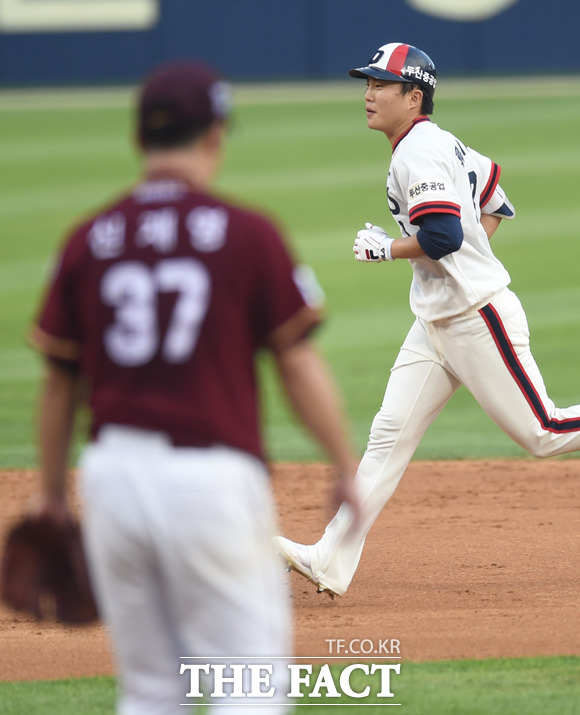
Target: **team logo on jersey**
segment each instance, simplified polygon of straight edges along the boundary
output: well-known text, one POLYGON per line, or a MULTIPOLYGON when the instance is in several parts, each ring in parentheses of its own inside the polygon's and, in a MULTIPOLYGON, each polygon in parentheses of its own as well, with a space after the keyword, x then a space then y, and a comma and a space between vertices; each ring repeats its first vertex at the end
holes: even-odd
POLYGON ((188 215, 186 221, 186 226, 189 232, 191 245, 199 251, 207 253, 214 252, 222 248, 226 242, 228 222, 228 214, 225 208, 221 207, 212 208, 212 207, 203 206, 193 209, 188 215))
POLYGON ((119 256, 124 252, 125 246, 125 218, 121 213, 117 212, 110 215, 106 215, 101 217, 96 220, 88 234, 88 243, 95 258, 103 260, 115 258, 119 256))

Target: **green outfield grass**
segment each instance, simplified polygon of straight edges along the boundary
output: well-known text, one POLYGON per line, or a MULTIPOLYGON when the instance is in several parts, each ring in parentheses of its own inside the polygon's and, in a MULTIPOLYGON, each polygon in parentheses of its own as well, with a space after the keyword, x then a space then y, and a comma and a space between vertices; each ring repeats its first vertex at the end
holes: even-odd
MULTIPOLYGON (((351 258, 354 233, 368 220, 397 233, 386 206, 384 183, 390 152, 384 136, 366 129, 362 100, 362 81, 323 86, 237 89, 238 102, 227 158, 219 183, 221 191, 274 215, 291 240, 299 257, 313 266, 327 295, 328 319, 318 338, 345 396, 346 405, 360 450, 364 448, 371 420, 381 401, 389 370, 413 318, 407 305, 411 271, 405 261, 389 265, 359 265, 351 258)), ((0 299, 2 304, 0 342, 0 465, 13 467, 34 464, 32 417, 40 364, 23 340, 53 255, 64 231, 80 216, 104 203, 137 177, 138 163, 132 147, 130 93, 95 94, 79 92, 54 95, 0 94, 0 226, 0 299)), ((495 250, 511 272, 514 287, 526 307, 532 332, 532 347, 554 401, 564 406, 579 401, 580 317, 578 275, 580 252, 576 215, 580 168, 580 93, 573 83, 509 83, 472 85, 442 84, 433 119, 503 166, 502 183, 519 211, 516 221, 502 227, 494 239, 495 250)), ((417 452, 417 458, 519 457, 524 454, 482 412, 468 393, 462 388, 429 430, 417 452)), ((286 410, 267 364, 265 368, 267 433, 271 456, 278 460, 311 460, 321 456, 286 410)))
MULTIPOLYGON (((295 707, 293 715, 322 715, 330 711, 344 715, 370 715, 388 712, 401 712, 407 715, 575 715, 580 712, 580 657, 449 661, 419 664, 402 662, 400 675, 392 674, 390 680, 392 698, 377 698, 376 694, 381 690, 378 676, 366 676, 358 670, 353 673, 349 683, 355 692, 362 692, 369 684, 374 694, 362 700, 344 697, 328 699, 326 690, 321 687, 319 703, 312 699, 295 707)), ((113 712, 117 686, 113 678, 98 677, 77 680, 0 683, 0 699, 3 713, 11 715, 36 715, 42 713, 57 713, 61 715, 109 715, 113 712)), ((339 683, 340 665, 331 668, 334 682, 339 683)), ((316 670, 310 684, 316 683, 316 670)))

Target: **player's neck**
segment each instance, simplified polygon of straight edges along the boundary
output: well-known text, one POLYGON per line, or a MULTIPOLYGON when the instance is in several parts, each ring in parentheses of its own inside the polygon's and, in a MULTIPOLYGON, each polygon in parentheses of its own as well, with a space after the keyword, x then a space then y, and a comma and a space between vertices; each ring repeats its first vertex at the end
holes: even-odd
POLYGON ((395 127, 385 131, 385 133, 393 149, 396 147, 399 142, 413 127, 415 123, 427 115, 415 114, 413 116, 405 118, 405 120, 400 123, 395 127))
POLYGON ((220 165, 221 153, 221 143, 219 135, 208 135, 204 139, 185 146, 173 149, 153 150, 147 151, 144 156, 144 172, 147 177, 154 176, 161 176, 185 180, 191 186, 200 190, 208 190, 220 165))
POLYGON ((146 156, 144 164, 144 172, 147 177, 165 177, 183 179, 194 188, 205 190, 209 188, 215 171, 212 163, 208 161, 195 160, 182 152, 165 152, 151 152, 146 156))

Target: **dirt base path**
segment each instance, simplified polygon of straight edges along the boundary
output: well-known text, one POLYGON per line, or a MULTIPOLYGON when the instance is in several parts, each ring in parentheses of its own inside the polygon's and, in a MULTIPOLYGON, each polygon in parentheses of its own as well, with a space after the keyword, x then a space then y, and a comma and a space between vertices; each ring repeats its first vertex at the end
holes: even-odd
MULTIPOLYGON (((529 461, 449 462, 413 462, 393 498, 370 532, 358 571, 347 595, 332 601, 295 573, 290 575, 295 611, 297 656, 336 656, 339 638, 346 658, 356 659, 356 653, 346 654, 345 649, 368 649, 372 646, 384 648, 382 656, 399 641, 402 659, 419 660, 580 654, 580 503, 579 499, 580 461, 529 461)), ((113 673, 113 664, 102 626, 78 629, 40 623, 0 608, 0 680, 65 678, 113 673)), ((325 503, 331 487, 330 471, 323 465, 277 465, 273 479, 283 535, 308 543, 319 537, 330 515, 325 503)), ((19 515, 34 489, 35 477, 31 472, 11 471, 0 473, 0 534, 19 515)))

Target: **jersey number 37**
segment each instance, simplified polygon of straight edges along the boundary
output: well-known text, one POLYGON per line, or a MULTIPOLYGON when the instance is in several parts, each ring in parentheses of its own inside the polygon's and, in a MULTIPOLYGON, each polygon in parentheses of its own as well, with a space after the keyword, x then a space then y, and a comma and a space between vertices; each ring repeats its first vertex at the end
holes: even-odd
POLYGON ((211 297, 211 279, 206 265, 193 258, 182 257, 163 259, 153 266, 137 261, 125 261, 112 265, 103 276, 101 284, 101 299, 105 304, 114 308, 114 322, 106 328, 103 337, 106 351, 111 360, 121 366, 134 367, 145 365, 160 352, 162 358, 169 363, 177 364, 186 362, 194 352, 211 297), (167 330, 163 336, 159 322, 158 301, 159 295, 164 292, 177 294, 167 330))

